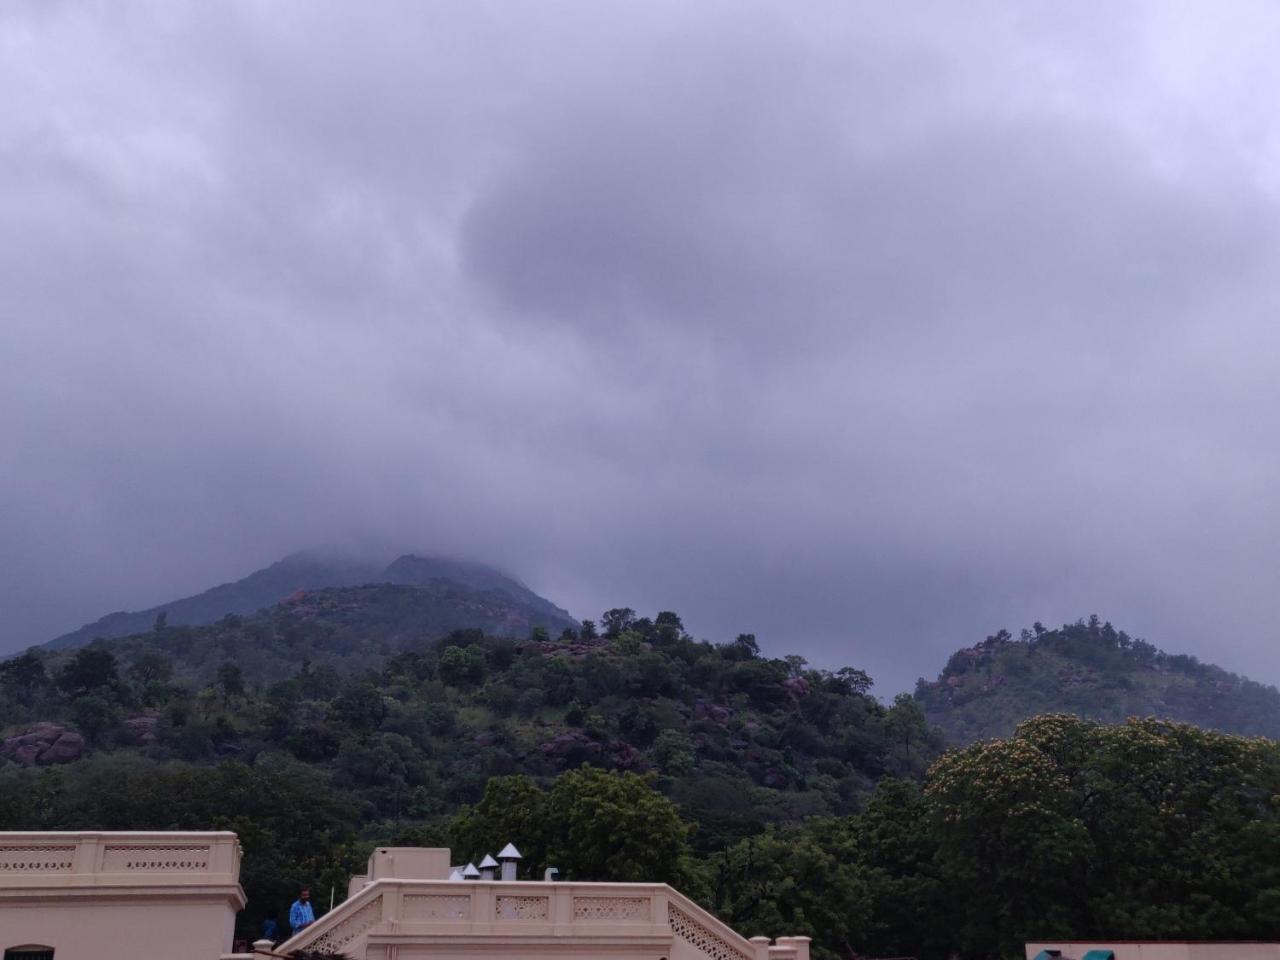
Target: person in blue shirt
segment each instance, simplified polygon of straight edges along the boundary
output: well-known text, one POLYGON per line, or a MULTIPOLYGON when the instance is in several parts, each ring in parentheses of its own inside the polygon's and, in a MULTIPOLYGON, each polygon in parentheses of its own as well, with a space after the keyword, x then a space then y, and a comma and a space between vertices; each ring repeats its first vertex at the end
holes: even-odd
POLYGON ((310 889, 304 888, 300 891, 298 900, 293 903, 289 912, 289 922, 293 933, 297 933, 315 921, 315 916, 310 900, 310 889))

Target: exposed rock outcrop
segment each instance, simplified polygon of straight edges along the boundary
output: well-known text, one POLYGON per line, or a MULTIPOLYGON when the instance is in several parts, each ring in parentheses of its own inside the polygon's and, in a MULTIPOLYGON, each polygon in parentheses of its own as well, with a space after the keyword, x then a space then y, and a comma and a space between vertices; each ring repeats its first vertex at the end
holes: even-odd
POLYGON ((116 735, 121 744, 144 746, 155 742, 157 738, 158 717, 150 715, 141 715, 124 720, 120 725, 116 735))
POLYGON ((45 721, 31 725, 23 732, 0 743, 0 757, 28 766, 60 764, 73 762, 83 756, 85 749, 85 739, 78 733, 59 724, 45 721))
POLYGON ((544 756, 557 763, 561 769, 571 769, 585 763, 623 770, 635 769, 641 765, 642 753, 625 741, 615 740, 603 744, 580 731, 567 731, 542 744, 540 748, 544 756))

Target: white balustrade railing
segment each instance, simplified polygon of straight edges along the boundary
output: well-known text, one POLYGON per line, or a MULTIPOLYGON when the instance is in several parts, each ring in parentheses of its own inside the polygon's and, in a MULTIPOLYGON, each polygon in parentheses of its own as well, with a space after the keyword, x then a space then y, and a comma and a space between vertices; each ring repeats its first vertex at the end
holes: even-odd
MULTIPOLYGON (((401 943, 414 937, 481 938, 490 942, 549 937, 570 942, 578 937, 595 942, 608 939, 681 942, 706 960, 770 960, 769 943, 747 940, 692 901, 664 884, 404 880, 384 879, 369 884, 342 905, 278 948, 281 954, 305 948, 341 952, 370 937, 390 937, 401 943)), ((807 957, 807 940, 804 949, 771 954, 774 958, 807 957)))
POLYGON ((237 881, 241 852, 236 836, 229 832, 155 833, 133 832, 31 832, 0 834, 0 886, 74 885, 95 876, 97 883, 109 882, 116 884, 153 883, 175 884, 237 881))

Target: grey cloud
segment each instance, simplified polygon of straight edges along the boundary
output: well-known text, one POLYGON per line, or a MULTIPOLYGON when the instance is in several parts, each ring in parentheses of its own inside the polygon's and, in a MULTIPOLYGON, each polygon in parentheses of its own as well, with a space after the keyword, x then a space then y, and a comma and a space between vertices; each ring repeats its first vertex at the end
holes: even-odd
POLYGON ((329 541, 466 554, 506 565, 580 617, 617 604, 679 610, 694 631, 716 639, 754 630, 769 650, 867 666, 889 692, 939 668, 950 650, 996 629, 1099 613, 1154 641, 1280 680, 1268 632, 1278 610, 1264 571, 1276 566, 1275 289, 1274 111, 1248 94, 1276 70, 1255 40, 1270 13, 1246 8, 1197 37, 1201 12, 1134 2, 1082 15, 1051 5, 688 4, 386 5, 131 4, 7 5, 0 19, 0 600, 12 650, 122 606, 139 607, 236 576, 299 547, 329 541))
MULTIPOLYGON (((706 137, 693 152, 711 183, 684 173, 696 163, 667 149, 678 134, 649 116, 621 131, 617 119, 536 156, 476 203, 464 228, 466 261, 478 285, 497 294, 511 314, 572 322, 604 335, 627 325, 723 325, 747 337, 763 326, 775 341, 831 332, 857 337, 863 330, 955 324, 976 333, 1034 326, 1048 317, 1078 328, 1144 329, 1196 299, 1267 268, 1274 242, 1274 204, 1257 188, 1162 180, 1142 152, 1105 126, 1067 121, 994 125, 979 116, 863 158, 854 145, 840 146, 836 115, 806 139, 761 144, 746 163, 737 163, 735 138, 706 137)), ((735 105, 743 116, 719 123, 760 122, 749 100, 735 105)), ((710 127, 714 109, 697 114, 710 127)))

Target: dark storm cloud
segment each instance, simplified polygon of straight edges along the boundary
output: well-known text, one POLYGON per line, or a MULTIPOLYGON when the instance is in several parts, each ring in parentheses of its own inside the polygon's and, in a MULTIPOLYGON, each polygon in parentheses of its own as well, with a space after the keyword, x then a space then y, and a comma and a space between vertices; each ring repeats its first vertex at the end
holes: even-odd
POLYGON ((218 5, 6 4, 0 22, 0 598, 11 650, 122 606, 139 607, 234 576, 299 547, 326 542, 463 553, 509 566, 581 617, 616 604, 679 610, 694 631, 717 639, 751 629, 771 651, 869 667, 889 692, 939 668, 948 652, 997 628, 1102 613, 1130 631, 1274 681, 1280 669, 1268 632, 1279 611, 1267 573, 1277 565, 1275 416, 1276 110, 1256 95, 1278 77, 1264 42, 1276 15, 1244 3, 1214 17, 1172 5, 1048 5, 644 4, 218 5))

